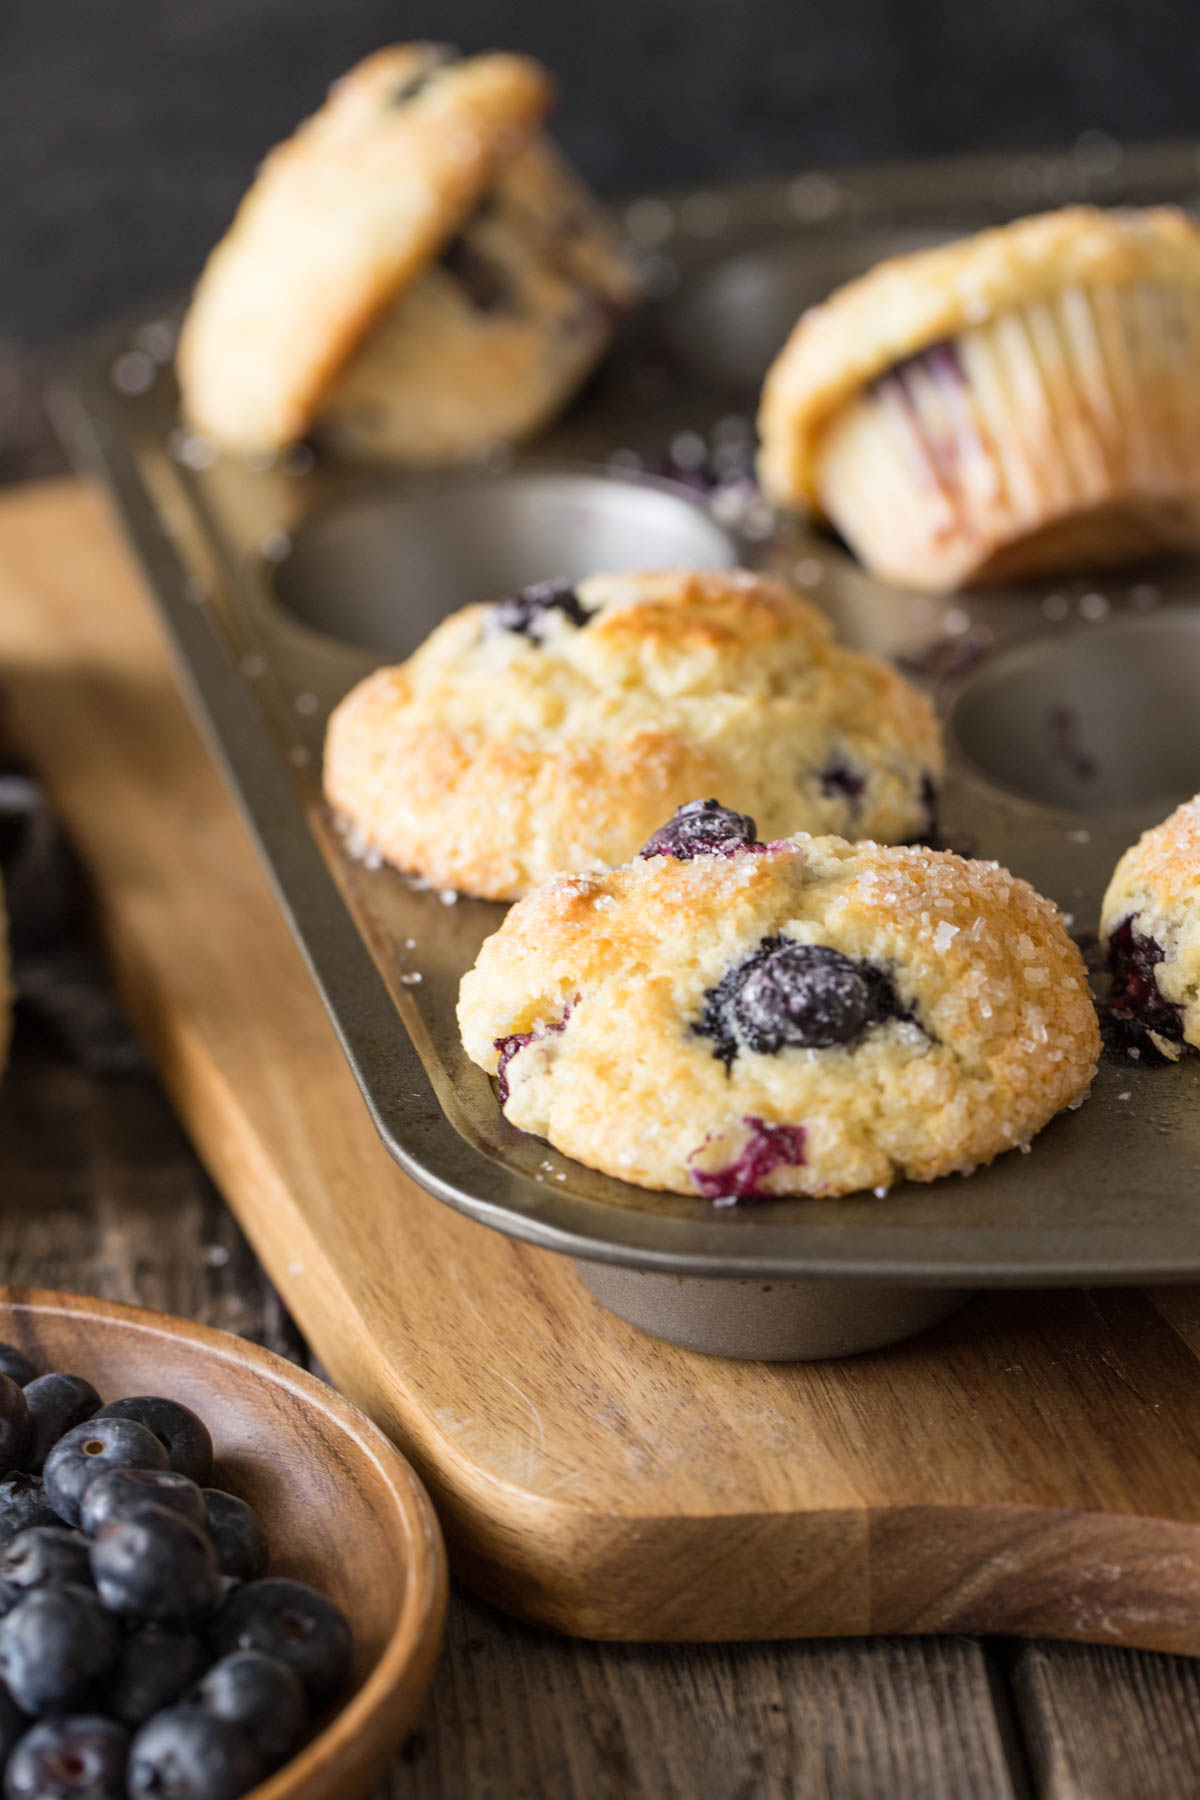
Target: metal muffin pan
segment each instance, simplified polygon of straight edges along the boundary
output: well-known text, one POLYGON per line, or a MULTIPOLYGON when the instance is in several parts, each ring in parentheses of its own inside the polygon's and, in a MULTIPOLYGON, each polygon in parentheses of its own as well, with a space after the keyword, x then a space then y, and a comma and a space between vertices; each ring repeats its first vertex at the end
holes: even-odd
POLYGON ((1068 156, 975 159, 633 201, 624 214, 651 296, 569 415, 531 450, 465 473, 417 477, 352 469, 303 446, 272 466, 247 469, 179 427, 171 368, 172 320, 143 320, 105 334, 56 408, 75 457, 103 474, 139 553, 194 695, 385 1143, 400 1164, 432 1193, 486 1224, 572 1257, 601 1303, 648 1331, 717 1354, 781 1358, 842 1354, 893 1341, 949 1313, 973 1288, 1194 1279, 1200 1272, 1200 1127, 1195 1063, 1153 1068, 1106 1059, 1090 1101, 975 1176, 834 1201, 778 1200, 716 1210, 702 1198, 649 1194, 579 1166, 506 1124, 490 1081, 463 1056, 453 1017, 459 979, 503 916, 500 907, 436 892, 348 855, 320 798, 320 751, 328 710, 369 667, 409 653, 446 612, 545 576, 651 565, 744 563, 788 575, 827 608, 842 639, 899 661, 931 686, 947 720, 952 763, 943 802, 943 835, 954 848, 1002 860, 1060 902, 1082 938, 1094 932, 1107 876, 1134 835, 1200 786, 1200 565, 1192 563, 943 598, 889 589, 873 580, 828 536, 770 513, 745 480, 758 382, 798 310, 880 256, 1066 199, 1190 201, 1200 179, 1200 152, 1189 146, 1130 151, 1090 138, 1068 156), (710 496, 697 491, 699 465, 729 477, 710 496))

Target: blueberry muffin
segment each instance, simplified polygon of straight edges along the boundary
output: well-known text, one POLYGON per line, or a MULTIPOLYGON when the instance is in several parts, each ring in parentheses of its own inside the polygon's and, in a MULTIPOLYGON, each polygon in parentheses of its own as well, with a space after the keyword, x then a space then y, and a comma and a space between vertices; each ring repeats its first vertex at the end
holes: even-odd
POLYGON ((929 702, 885 663, 833 643, 824 615, 781 582, 740 571, 593 575, 580 583, 548 582, 491 605, 472 606, 448 618, 405 665, 375 671, 343 700, 331 717, 325 751, 325 792, 358 847, 441 886, 501 901, 516 898, 560 870, 605 868, 628 860, 673 807, 712 792, 757 818, 768 838, 801 828, 898 842, 929 834, 943 758, 938 727, 929 702))
POLYGON ((1102 903, 1101 934, 1113 979, 1106 1012, 1117 1044, 1135 1053, 1148 1049, 1170 1060, 1177 1060, 1186 1044, 1200 1049, 1200 795, 1179 808, 1126 852, 1117 866, 1102 903))
POLYGON ((830 1196, 963 1172, 1031 1139, 1058 1111, 1086 1096, 1100 1045, 1082 959, 1051 903, 994 863, 969 862, 947 852, 798 836, 764 845, 750 820, 711 803, 685 809, 628 865, 606 874, 562 876, 515 906, 462 982, 458 1018, 467 1055, 496 1079, 506 1118, 583 1163, 640 1186, 728 1200, 793 1195, 830 1196))
POLYGON ((774 500, 826 515, 873 572, 901 584, 944 591, 974 581, 1112 564, 1170 548, 1200 546, 1200 228, 1174 207, 1116 213, 1074 206, 884 263, 803 316, 767 377, 760 416, 762 481, 774 500))
POLYGON ((611 338, 614 322, 631 298, 630 280, 592 197, 547 139, 541 135, 516 157, 422 277, 393 303, 339 375, 322 405, 318 431, 321 441, 350 456, 397 460, 409 465, 456 462, 495 445, 527 438, 549 423, 595 364, 611 338))
POLYGON ((333 87, 325 105, 267 158, 225 238, 204 269, 180 337, 178 369, 184 412, 192 424, 235 452, 275 451, 307 433, 328 434, 341 449, 431 464, 465 458, 534 431, 561 406, 608 342, 614 317, 631 297, 630 279, 598 206, 539 131, 553 95, 547 75, 529 59, 500 53, 463 59, 439 45, 412 45, 378 51, 333 87))

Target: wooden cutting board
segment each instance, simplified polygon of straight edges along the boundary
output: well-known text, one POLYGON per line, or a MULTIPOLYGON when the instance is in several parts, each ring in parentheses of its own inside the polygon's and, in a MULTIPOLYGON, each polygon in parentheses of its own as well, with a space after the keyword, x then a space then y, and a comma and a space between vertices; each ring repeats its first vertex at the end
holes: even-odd
POLYGON ((904 1346, 838 1363, 787 1366, 722 1363, 649 1340, 598 1308, 565 1260, 520 1245, 455 1215, 411 1184, 382 1149, 243 827, 178 693, 156 619, 99 495, 66 481, 21 491, 0 503, 0 673, 18 740, 43 776, 90 871, 120 988, 197 1147, 332 1378, 392 1434, 433 1491, 460 1575, 503 1608, 581 1635, 656 1639, 965 1631, 1047 1635, 1200 1652, 1200 1289, 984 1296, 947 1324, 904 1346))

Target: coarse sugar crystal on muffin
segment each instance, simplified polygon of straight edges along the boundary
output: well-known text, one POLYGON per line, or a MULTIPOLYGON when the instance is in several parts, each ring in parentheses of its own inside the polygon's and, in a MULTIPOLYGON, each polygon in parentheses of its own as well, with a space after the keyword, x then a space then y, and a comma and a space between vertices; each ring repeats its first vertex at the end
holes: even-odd
POLYGON ((581 583, 547 582, 493 604, 470 607, 447 619, 406 664, 372 673, 341 702, 330 720, 325 753, 325 794, 362 849, 443 887, 495 899, 513 899, 560 870, 603 868, 629 860, 674 807, 709 793, 755 818, 768 838, 803 829, 900 842, 929 834, 943 758, 939 729, 929 702, 887 664, 834 643, 825 616, 783 583, 739 570, 590 576, 581 583))
POLYGON ((641 858, 609 873, 565 875, 517 903, 462 982, 458 1018, 466 1053, 497 1080, 506 1118, 582 1163, 640 1186, 726 1200, 792 1195, 833 1196, 970 1170, 1031 1139, 1056 1113, 1084 1098, 1095 1070, 1100 1038, 1083 962, 1054 905, 1002 867, 938 851, 803 836, 764 843, 733 813, 723 839, 710 813, 706 844, 670 828, 641 858))
POLYGON ((1120 859, 1103 899, 1100 932, 1114 981, 1105 1012, 1114 1040, 1135 1055, 1149 1049, 1170 1061, 1177 1060, 1185 1046, 1200 1048, 1200 799, 1198 795, 1145 834, 1120 859))
POLYGON ((442 45, 417 44, 380 49, 333 86, 326 103, 268 158, 203 272, 181 334, 177 364, 184 411, 190 423, 229 450, 275 452, 305 434, 329 435, 341 449, 426 465, 458 460, 537 429, 561 406, 607 343, 615 316, 632 297, 632 283, 607 219, 539 129, 554 97, 548 75, 528 58, 500 53, 463 58, 442 45))
POLYGON ((1114 211, 1078 206, 1021 220, 966 239, 884 262, 804 315, 766 378, 760 415, 762 482, 775 501, 826 514, 872 571, 902 585, 946 590, 973 581, 1113 564, 1158 551, 1200 546, 1200 228, 1179 208, 1114 211))

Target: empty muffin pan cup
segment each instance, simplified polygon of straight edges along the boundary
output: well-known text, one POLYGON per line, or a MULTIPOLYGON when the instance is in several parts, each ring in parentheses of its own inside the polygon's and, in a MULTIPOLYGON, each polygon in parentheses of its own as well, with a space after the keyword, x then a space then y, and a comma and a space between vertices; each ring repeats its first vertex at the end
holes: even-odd
POLYGON ((350 497, 324 507, 298 530, 275 574, 274 591, 280 606, 311 628, 390 658, 407 658, 446 615, 464 605, 491 601, 552 576, 576 580, 594 572, 654 568, 731 566, 738 558, 732 539, 692 496, 666 483, 569 468, 545 468, 481 475, 450 475, 350 497))
POLYGON ((1037 804, 1072 814, 1121 819, 1131 815, 1158 820, 1200 786, 1200 610, 1186 610, 1121 617, 1087 627, 1042 634, 997 653, 963 687, 950 709, 949 727, 959 749, 975 768, 998 785, 1037 804))
POLYGON ((298 450, 268 467, 238 465, 179 427, 168 321, 142 319, 104 334, 56 410, 74 455, 103 474, 141 556, 164 620, 385 1144, 411 1177, 473 1219, 574 1259, 596 1300, 643 1331, 718 1356, 789 1359, 872 1350, 936 1323, 978 1288, 1192 1280, 1200 1276, 1200 1123, 1194 1058, 1159 1069, 1105 1057, 1089 1102, 975 1175, 834 1200, 763 1200, 718 1207, 698 1196, 650 1194, 575 1164, 507 1124, 490 1081, 464 1056, 454 1019, 459 980, 504 914, 500 907, 430 890, 355 853, 322 803, 319 759, 327 714, 363 672, 411 653, 446 613, 546 578, 644 566, 748 564, 791 578, 827 610, 841 639, 894 659, 930 688, 947 719, 949 756, 939 831, 952 848, 1000 861, 1056 900, 1085 948, 1094 940, 1102 893, 1118 857, 1139 832, 1200 786, 1200 563, 944 596, 887 590, 827 536, 765 510, 747 476, 757 384, 800 306, 887 254, 1070 197, 1113 203, 1193 195, 1195 152, 1185 146, 1129 152, 1112 168, 1046 157, 987 160, 760 183, 710 195, 647 197, 625 214, 651 297, 570 414, 535 447, 489 469, 386 478, 298 450))
MULTIPOLYGON (((801 313, 847 281, 864 272, 862 233, 844 231, 805 235, 717 260, 690 282, 665 311, 664 336, 690 375, 714 390, 724 389, 738 396, 761 385, 769 367, 801 313)), ((872 236, 874 258, 906 254, 945 241, 946 231, 881 230, 872 236)))

